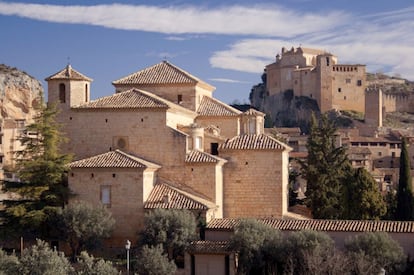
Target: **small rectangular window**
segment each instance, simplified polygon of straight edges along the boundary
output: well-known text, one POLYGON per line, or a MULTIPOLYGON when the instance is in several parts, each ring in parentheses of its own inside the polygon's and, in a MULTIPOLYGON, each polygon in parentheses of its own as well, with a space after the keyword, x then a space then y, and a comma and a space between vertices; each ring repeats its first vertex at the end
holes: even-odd
POLYGON ((362 86, 362 80, 357 80, 357 86, 362 86))
POLYGON ((211 143, 211 154, 214 155, 218 155, 218 143, 211 143))
POLYGON ((111 207, 111 186, 105 185, 106 186, 101 186, 100 191, 100 199, 102 204, 107 207, 111 207))
POLYGON ((347 84, 351 83, 351 79, 347 78, 346 81, 347 84))
POLYGON ((338 92, 341 92, 342 91, 341 88, 338 88, 338 92))
POLYGON ((177 102, 179 105, 182 101, 182 96, 183 95, 179 94, 177 96, 177 102))

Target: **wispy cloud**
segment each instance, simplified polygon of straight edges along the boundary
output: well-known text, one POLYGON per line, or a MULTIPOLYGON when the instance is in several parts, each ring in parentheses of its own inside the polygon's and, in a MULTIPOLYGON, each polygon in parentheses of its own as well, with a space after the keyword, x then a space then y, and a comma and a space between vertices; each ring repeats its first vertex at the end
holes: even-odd
POLYGON ((361 17, 357 16, 353 17, 351 21, 345 21, 343 25, 338 25, 335 29, 327 30, 300 35, 293 35, 289 38, 273 39, 246 39, 238 41, 228 46, 228 49, 215 52, 210 59, 211 66, 215 67, 250 72, 257 72, 262 70, 265 65, 274 61, 274 57, 282 47, 297 47, 301 44, 305 47, 312 47, 326 50, 338 56, 340 63, 358 63, 367 65, 367 70, 373 72, 380 71, 391 74, 399 74, 414 81, 414 7, 402 10, 361 17))
POLYGON ((50 22, 87 24, 117 29, 130 30, 135 30, 173 34, 200 33, 215 34, 281 36, 287 36, 296 35, 333 28, 340 22, 349 18, 346 13, 332 11, 328 13, 322 14, 303 13, 286 9, 278 5, 223 6, 212 9, 187 5, 164 7, 144 5, 124 5, 120 4, 85 6, 72 6, 16 3, 0 2, 0 14, 7 15, 12 15, 50 22), (302 20, 292 20, 292 18, 299 18, 302 20))
POLYGON ((243 83, 251 83, 249 82, 239 80, 223 78, 210 78, 209 80, 214 82, 231 83, 238 83, 236 84, 243 83))
MULTIPOLYGON (((380 70, 391 73, 398 73, 407 78, 414 79, 414 6, 380 13, 362 15, 349 13, 342 11, 325 11, 318 13, 303 12, 276 5, 235 5, 212 8, 180 4, 172 6, 138 5, 124 5, 120 4, 85 6, 50 5, 0 2, 0 15, 10 15, 57 23, 73 23, 100 26, 108 28, 164 33, 168 40, 182 41, 199 35, 220 34, 243 38, 211 54, 210 63, 212 67, 255 73, 260 73, 266 64, 273 62, 276 55, 282 46, 288 47, 300 45, 324 49, 338 56, 340 63, 353 63, 368 64, 368 70, 380 70)), ((177 54, 163 53, 155 53, 162 57, 172 57, 177 54)))

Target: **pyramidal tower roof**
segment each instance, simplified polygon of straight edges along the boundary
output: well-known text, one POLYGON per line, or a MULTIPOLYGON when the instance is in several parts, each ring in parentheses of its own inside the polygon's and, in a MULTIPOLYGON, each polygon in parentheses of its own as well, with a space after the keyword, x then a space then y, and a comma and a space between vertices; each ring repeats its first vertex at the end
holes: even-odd
POLYGON ((147 85, 170 84, 199 84, 206 85, 213 89, 214 87, 206 83, 198 78, 194 76, 182 69, 174 65, 167 61, 163 61, 150 67, 144 69, 112 82, 113 85, 147 85))
POLYGON ((65 68, 58 72, 50 76, 45 79, 46 81, 53 80, 73 80, 92 81, 92 79, 88 77, 73 69, 71 65, 69 63, 65 68))

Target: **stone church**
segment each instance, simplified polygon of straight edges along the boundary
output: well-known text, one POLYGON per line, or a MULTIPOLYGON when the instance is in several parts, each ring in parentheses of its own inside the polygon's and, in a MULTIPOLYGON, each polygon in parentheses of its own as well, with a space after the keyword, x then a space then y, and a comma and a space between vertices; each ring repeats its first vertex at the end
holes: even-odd
POLYGON ((283 218, 288 216, 288 164, 289 146, 264 133, 264 114, 253 109, 243 112, 213 98, 214 87, 167 61, 163 61, 154 65, 112 82, 115 88, 115 94, 90 101, 92 79, 75 70, 69 65, 62 70, 48 77, 48 103, 55 103, 60 111, 57 119, 69 141, 64 146, 65 152, 74 154, 75 159, 70 165, 69 186, 75 195, 72 202, 82 200, 107 206, 117 221, 112 240, 113 245, 122 245, 126 239, 135 240, 138 232, 142 227, 145 213, 155 208, 174 209, 187 209, 207 222, 214 218, 283 218))

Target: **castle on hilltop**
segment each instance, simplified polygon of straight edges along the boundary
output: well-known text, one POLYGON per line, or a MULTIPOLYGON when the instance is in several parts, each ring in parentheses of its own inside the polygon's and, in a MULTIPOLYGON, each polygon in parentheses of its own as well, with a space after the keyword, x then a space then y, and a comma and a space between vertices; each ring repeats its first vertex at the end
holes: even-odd
POLYGON ((272 95, 290 90, 292 90, 295 96, 304 96, 312 98, 316 100, 321 112, 325 112, 332 109, 341 110, 352 110, 364 112, 365 104, 366 72, 365 65, 356 64, 350 65, 344 65, 338 64, 337 57, 327 52, 322 50, 299 47, 295 49, 292 47, 290 51, 282 47, 281 54, 276 54, 276 61, 270 64, 265 67, 266 79, 266 84, 268 95, 272 95))

